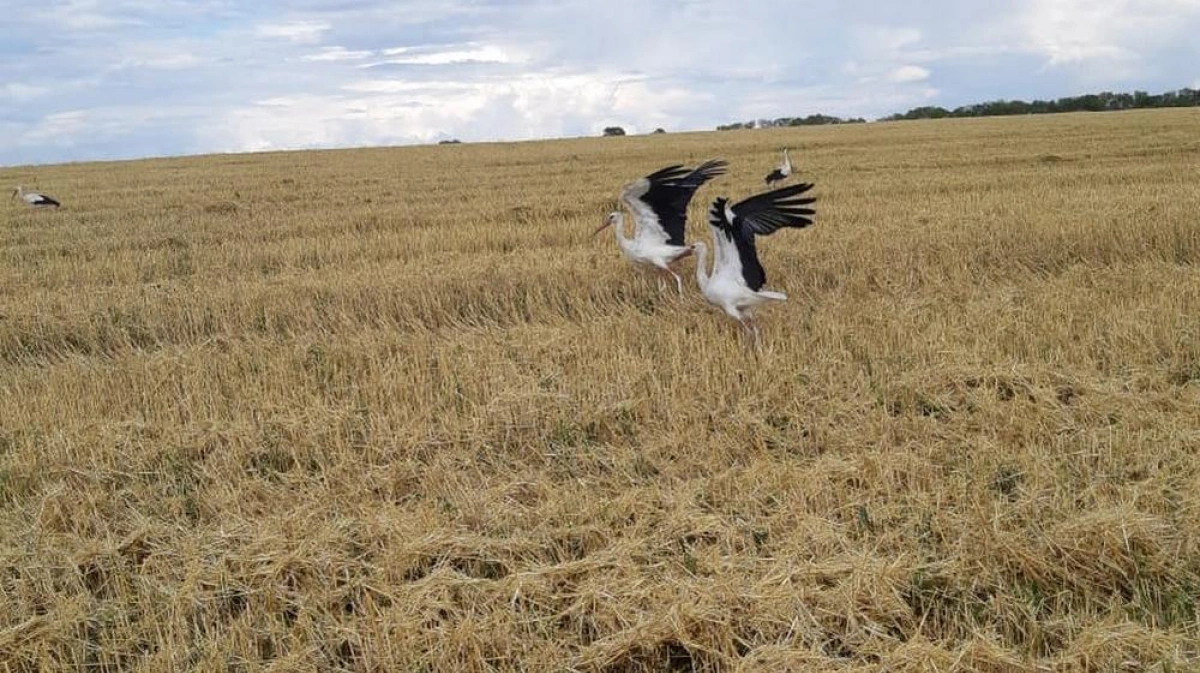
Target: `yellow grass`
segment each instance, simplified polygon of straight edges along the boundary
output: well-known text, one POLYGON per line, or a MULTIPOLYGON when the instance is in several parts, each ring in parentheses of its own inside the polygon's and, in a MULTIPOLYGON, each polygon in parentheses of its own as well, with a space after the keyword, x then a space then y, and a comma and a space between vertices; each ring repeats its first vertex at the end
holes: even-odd
POLYGON ((38 186, 66 204, 56 213, 4 203, 0 247, 0 671, 718 671, 1185 671, 1200 665, 1200 110, 1170 110, 557 141, 250 155, 0 169, 0 184, 38 186), (684 298, 664 294, 620 259, 609 234, 590 240, 622 183, 668 164, 727 158, 731 172, 703 188, 693 204, 690 238, 708 238, 700 217, 711 198, 753 194, 786 145, 802 179, 817 182, 817 225, 760 241, 769 284, 791 298, 760 313, 766 348, 755 356, 726 317, 705 309, 690 272, 684 298))

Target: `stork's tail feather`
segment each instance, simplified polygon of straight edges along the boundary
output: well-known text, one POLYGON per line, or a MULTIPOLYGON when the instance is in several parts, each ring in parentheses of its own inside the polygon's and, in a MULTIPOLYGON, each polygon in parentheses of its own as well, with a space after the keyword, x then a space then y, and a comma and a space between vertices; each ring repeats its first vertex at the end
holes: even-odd
POLYGON ((763 298, 780 301, 784 301, 787 299, 787 295, 782 292, 761 290, 757 293, 763 298))

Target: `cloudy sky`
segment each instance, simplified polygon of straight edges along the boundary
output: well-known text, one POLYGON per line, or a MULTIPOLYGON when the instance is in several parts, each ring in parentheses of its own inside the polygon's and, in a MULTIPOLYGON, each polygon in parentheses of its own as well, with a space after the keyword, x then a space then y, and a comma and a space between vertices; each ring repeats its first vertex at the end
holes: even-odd
POLYGON ((619 125, 632 132, 710 129, 730 121, 821 113, 872 118, 926 104, 952 106, 1000 98, 1051 98, 1103 90, 1163 90, 1200 86, 1200 0, 929 0, 921 4, 896 0, 672 0, 403 0, 47 0, 19 3, 8 0, 0 27, 0 165, 271 149, 405 144, 444 140, 508 140, 598 134, 604 126, 619 125))

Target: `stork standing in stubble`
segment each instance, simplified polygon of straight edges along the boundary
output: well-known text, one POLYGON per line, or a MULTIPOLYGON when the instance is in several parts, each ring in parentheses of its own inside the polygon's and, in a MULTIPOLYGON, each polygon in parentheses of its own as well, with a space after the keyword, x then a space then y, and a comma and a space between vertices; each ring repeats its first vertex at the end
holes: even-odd
POLYGON ((773 171, 766 176, 765 181, 768 187, 772 186, 775 182, 780 182, 788 178, 792 173, 792 168, 788 154, 788 148, 783 149, 783 156, 781 161, 773 171))
POLYGON ((47 207, 56 208, 60 207, 60 203, 55 199, 35 191, 26 191, 21 185, 12 191, 12 198, 20 197, 24 202, 30 206, 43 208, 47 207))
POLYGON ((620 200, 629 210, 634 220, 634 234, 632 238, 626 237, 624 229, 624 215, 618 210, 610 213, 603 224, 593 232, 593 236, 608 227, 613 227, 618 246, 623 256, 631 263, 659 274, 660 281, 673 276, 678 290, 682 295, 682 279, 670 265, 693 253, 692 247, 685 244, 685 229, 688 204, 700 186, 725 172, 726 162, 719 160, 710 160, 692 170, 679 165, 665 168, 627 184, 621 189, 620 200))
POLYGON ((739 322, 756 345, 760 344, 760 333, 752 312, 760 304, 787 300, 786 294, 763 289, 767 277, 757 255, 755 237, 769 235, 782 228, 803 228, 812 224, 814 197, 800 196, 814 187, 810 182, 782 188, 751 197, 731 206, 725 197, 714 199, 709 211, 708 222, 715 250, 711 275, 707 270, 707 247, 702 241, 692 244, 697 256, 696 277, 705 300, 739 322))

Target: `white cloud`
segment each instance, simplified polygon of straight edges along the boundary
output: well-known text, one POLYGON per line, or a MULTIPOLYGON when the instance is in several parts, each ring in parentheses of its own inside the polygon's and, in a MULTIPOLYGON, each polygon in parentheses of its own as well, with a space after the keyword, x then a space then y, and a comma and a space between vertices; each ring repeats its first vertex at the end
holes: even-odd
POLYGON ((374 52, 367 50, 349 50, 340 46, 323 47, 319 53, 304 56, 303 59, 310 61, 347 61, 360 60, 371 56, 374 52))
POLYGON ((913 27, 872 25, 868 24, 854 27, 858 45, 858 52, 870 55, 892 55, 921 42, 922 34, 920 30, 913 27))
POLYGON ((1128 77, 1141 71, 1145 54, 1156 46, 1182 37, 1186 39, 1193 34, 1200 15, 1200 3, 1196 0, 1028 0, 1021 18, 1028 48, 1047 57, 1049 66, 1096 66, 1110 68, 1109 74, 1128 77))
POLYGON ((914 65, 904 65, 890 71, 887 76, 888 81, 894 83, 903 83, 923 81, 929 78, 931 74, 929 70, 923 67, 914 65))
POLYGON ((25 84, 18 82, 9 83, 0 86, 0 101, 7 99, 19 103, 30 101, 45 94, 50 91, 47 87, 43 87, 25 84))
POLYGON ((182 51, 173 52, 169 51, 158 51, 126 56, 113 67, 120 68, 143 68, 165 70, 174 70, 192 68, 205 62, 195 54, 182 51))
POLYGON ((378 143, 431 142, 451 135, 468 140, 525 139, 553 136, 594 134, 607 123, 622 123, 628 130, 666 125, 681 118, 667 111, 686 107, 704 99, 683 90, 649 91, 643 82, 629 82, 627 77, 612 73, 586 74, 535 73, 502 80, 483 79, 477 82, 411 82, 402 80, 370 79, 343 85, 343 94, 319 96, 307 95, 263 99, 256 104, 230 111, 221 121, 204 132, 212 139, 225 135, 222 151, 248 151, 272 148, 301 148, 378 143))
POLYGON ((952 106, 1004 97, 1045 98, 1097 90, 1171 90, 1190 82, 1199 89, 1194 63, 1200 62, 1200 0, 935 0, 919 5, 893 1, 796 5, 786 0, 647 3, 630 0, 552 3, 541 0, 411 0, 401 10, 382 0, 285 0, 280 3, 252 3, 247 0, 46 0, 40 5, 22 5, 7 14, 4 31, 17 37, 0 44, 0 163, 205 151, 427 142, 451 135, 465 139, 515 139, 596 133, 607 124, 633 129, 709 129, 726 122, 821 113, 872 118, 926 104, 952 106))
POLYGON ((371 67, 388 64, 397 65, 442 65, 472 63, 517 63, 526 59, 523 55, 510 48, 506 48, 495 45, 456 45, 456 48, 436 50, 407 47, 386 48, 383 53, 391 58, 368 64, 361 67, 371 67))
POLYGON ((1039 0, 1030 5, 1024 18, 1031 48, 1048 56, 1051 65, 1099 59, 1126 60, 1135 55, 1119 46, 1111 32, 1118 27, 1113 25, 1119 11, 1117 4, 1100 0, 1039 0))
POLYGON ((17 138, 17 144, 30 145, 43 143, 58 146, 71 145, 75 143, 76 137, 88 131, 90 127, 89 112, 85 110, 72 110, 52 114, 42 119, 26 132, 17 138))
POLYGON ((106 31, 118 28, 140 25, 141 21, 134 19, 104 12, 96 1, 85 1, 66 2, 61 6, 53 9, 49 14, 50 21, 57 29, 72 32, 85 32, 106 31))
POLYGON ((418 92, 439 92, 460 91, 474 88, 471 84, 464 82, 438 81, 413 81, 386 79, 372 79, 353 82, 343 85, 342 90, 360 93, 374 93, 378 94, 387 93, 418 92))
POLYGON ((308 44, 318 42, 323 34, 331 29, 330 24, 320 21, 292 21, 280 23, 268 23, 257 26, 255 32, 259 37, 268 38, 278 38, 298 43, 308 44))

